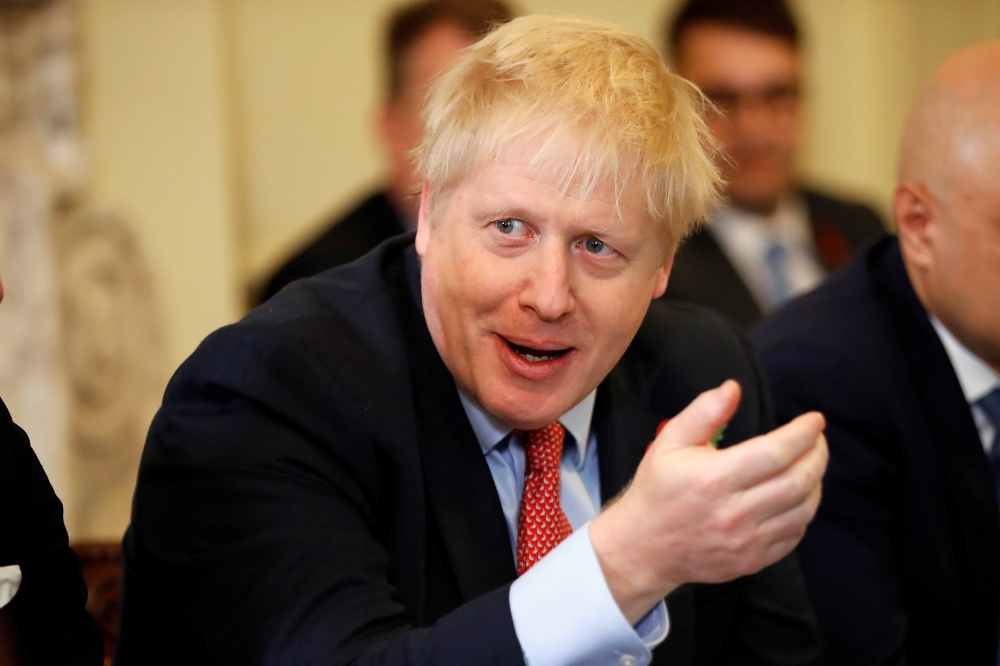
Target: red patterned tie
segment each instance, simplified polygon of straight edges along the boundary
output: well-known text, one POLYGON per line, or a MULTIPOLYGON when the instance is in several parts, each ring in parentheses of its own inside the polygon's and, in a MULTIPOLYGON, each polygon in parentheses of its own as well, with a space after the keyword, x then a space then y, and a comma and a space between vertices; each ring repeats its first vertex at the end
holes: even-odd
POLYGON ((566 429, 557 422, 540 429, 517 432, 527 440, 526 453, 526 478, 521 503, 518 532, 517 557, 518 574, 522 575, 572 533, 572 528, 560 504, 560 464, 566 429))

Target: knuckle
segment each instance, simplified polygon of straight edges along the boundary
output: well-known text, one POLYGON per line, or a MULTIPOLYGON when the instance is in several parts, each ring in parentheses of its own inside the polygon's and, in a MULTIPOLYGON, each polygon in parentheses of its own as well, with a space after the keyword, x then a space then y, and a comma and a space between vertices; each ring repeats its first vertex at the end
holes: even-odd
POLYGON ((761 463, 767 466, 767 468, 776 471, 784 468, 785 464, 779 448, 777 446, 773 447, 768 447, 761 452, 761 463))
POLYGON ((805 501, 811 491, 814 484, 812 475, 808 473, 791 475, 789 481, 790 491, 793 497, 800 502, 805 501))
POLYGON ((726 546, 727 550, 733 554, 744 555, 753 551, 754 540, 754 536, 749 530, 741 529, 738 525, 727 531, 726 546))
POLYGON ((722 534, 726 535, 727 540, 734 538, 740 530, 740 524, 739 517, 730 511, 725 511, 720 513, 717 519, 717 528, 722 534))
POLYGON ((700 497, 706 499, 716 498, 719 494, 720 488, 720 484, 718 476, 716 472, 712 470, 708 470, 703 473, 699 474, 693 478, 692 483, 695 493, 700 497))

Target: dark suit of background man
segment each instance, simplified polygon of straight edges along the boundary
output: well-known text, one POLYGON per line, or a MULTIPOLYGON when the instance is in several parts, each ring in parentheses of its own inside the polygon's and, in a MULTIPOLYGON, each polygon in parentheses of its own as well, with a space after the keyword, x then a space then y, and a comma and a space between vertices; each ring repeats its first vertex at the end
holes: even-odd
MULTIPOLYGON (((70 547, 63 519, 63 508, 32 448, 27 435, 13 421, 4 403, 0 400, 0 516, 0 610, 0 666, 37 666, 56 664, 70 666, 99 666, 103 661, 103 644, 96 624, 86 609, 87 593, 77 556, 70 547)), ((3 298, 3 288, 0 284, 0 302, 3 298)))
POLYGON ((291 281, 315 275, 325 270, 357 259, 388 238, 416 228, 419 182, 414 175, 411 151, 419 145, 422 135, 422 123, 419 116, 426 93, 433 79, 454 60, 462 50, 484 35, 493 26, 511 19, 514 14, 503 0, 425 0, 398 7, 390 17, 385 35, 386 90, 376 123, 378 138, 388 167, 387 182, 349 212, 326 223, 320 234, 288 260, 268 278, 255 298, 256 304, 265 301, 291 281))
POLYGON ((474 45, 434 89, 420 159, 423 188, 417 232, 388 241, 362 259, 290 286, 238 324, 211 335, 172 379, 147 441, 123 552, 126 572, 117 656, 118 664, 285 664, 592 665, 647 666, 654 648, 666 664, 816 664, 820 644, 796 562, 788 557, 816 508, 826 456, 821 417, 813 413, 770 433, 771 409, 761 370, 748 346, 722 317, 687 306, 649 305, 664 290, 676 241, 713 202, 718 181, 693 93, 665 65, 647 39, 597 19, 538 17, 515 18, 474 45), (753 440, 718 451, 708 443, 727 421, 722 445, 753 440), (673 416, 658 437, 656 424, 673 416))
POLYGON ((901 142, 898 185, 892 202, 900 239, 885 239, 824 286, 765 320, 755 334, 772 384, 779 420, 818 409, 827 416, 831 460, 819 513, 798 550, 832 664, 955 664, 988 666, 997 663, 1000 592, 1000 517, 997 504, 1000 410, 1000 177, 1000 40, 960 52, 934 72, 915 103, 901 142))
POLYGON ((697 85, 717 106, 721 113, 707 120, 725 156, 719 161, 727 184, 727 203, 713 215, 712 225, 693 234, 678 251, 666 297, 698 303, 717 309, 745 329, 793 295, 807 291, 847 263, 852 253, 884 234, 879 216, 865 206, 840 200, 793 184, 793 163, 800 136, 800 64, 798 27, 784 0, 690 0, 682 5, 665 31, 665 50, 672 58, 677 72, 697 85))

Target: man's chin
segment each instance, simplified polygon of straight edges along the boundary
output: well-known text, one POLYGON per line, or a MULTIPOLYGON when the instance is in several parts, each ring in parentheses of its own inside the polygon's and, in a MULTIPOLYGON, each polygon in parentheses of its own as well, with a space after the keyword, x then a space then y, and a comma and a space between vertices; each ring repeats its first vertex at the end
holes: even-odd
POLYGON ((729 199, 731 203, 743 209, 764 215, 771 215, 776 209, 783 192, 770 189, 766 190, 738 191, 734 190, 730 192, 729 199))
POLYGON ((576 404, 567 404, 573 400, 551 395, 545 396, 519 391, 513 391, 506 394, 504 400, 484 400, 482 406, 491 414, 516 429, 529 430, 543 427, 556 421, 576 404))

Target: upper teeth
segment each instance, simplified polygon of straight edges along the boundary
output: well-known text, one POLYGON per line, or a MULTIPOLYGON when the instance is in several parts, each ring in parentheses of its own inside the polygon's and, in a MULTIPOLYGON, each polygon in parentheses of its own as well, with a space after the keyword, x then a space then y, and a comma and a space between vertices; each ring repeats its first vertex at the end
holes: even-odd
POLYGON ((537 362, 545 360, 549 360, 555 357, 554 353, 550 354, 546 354, 539 356, 534 355, 524 352, 517 351, 521 356, 530 362, 537 362))

